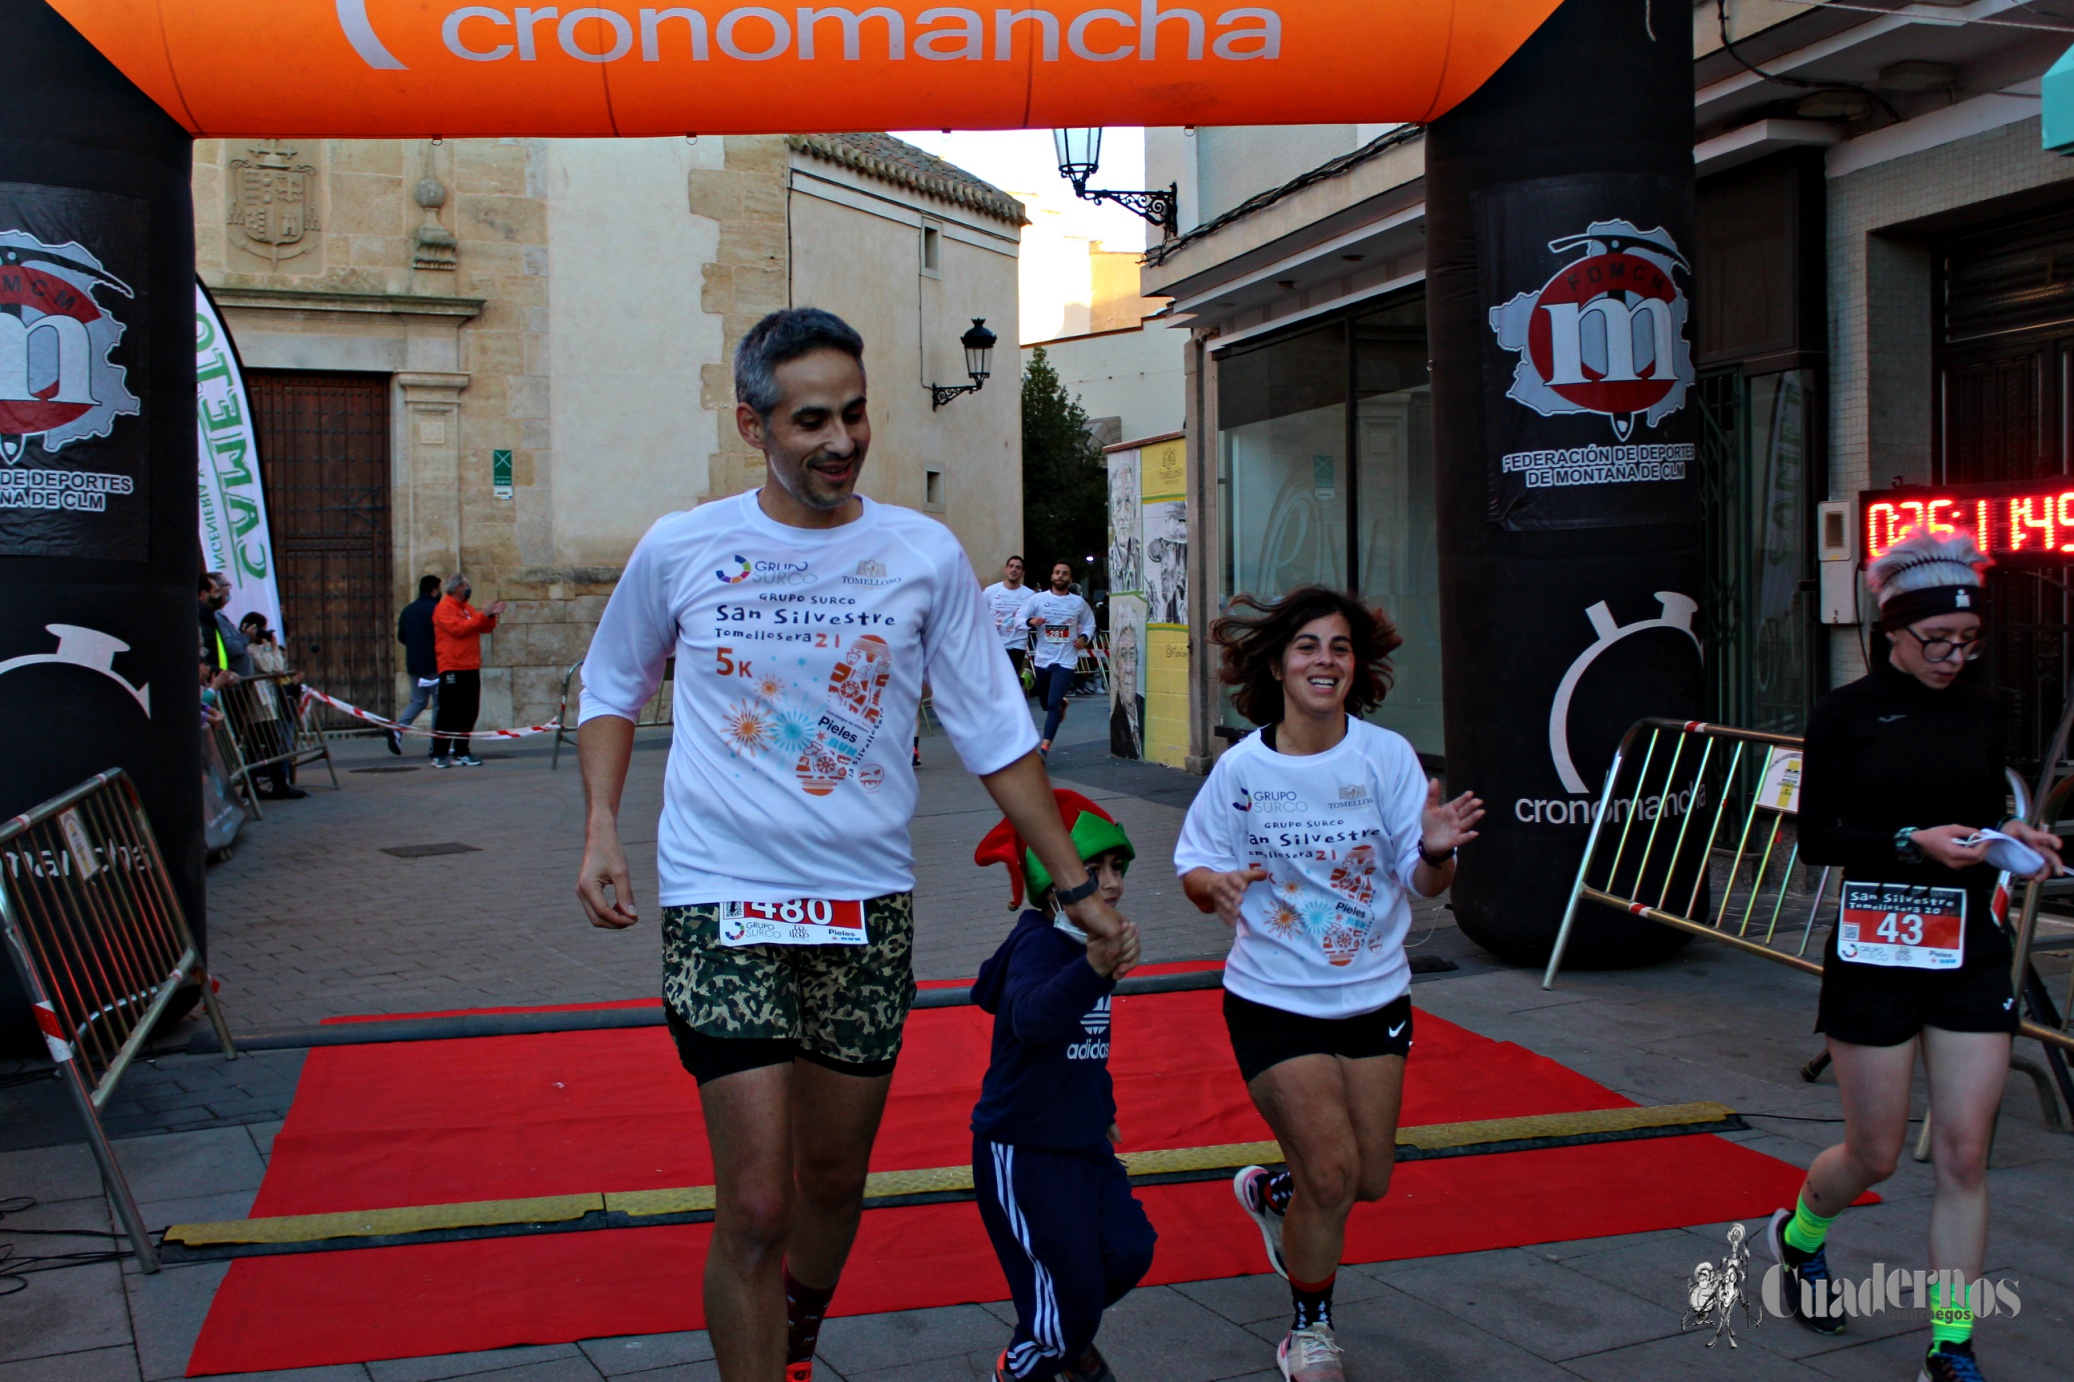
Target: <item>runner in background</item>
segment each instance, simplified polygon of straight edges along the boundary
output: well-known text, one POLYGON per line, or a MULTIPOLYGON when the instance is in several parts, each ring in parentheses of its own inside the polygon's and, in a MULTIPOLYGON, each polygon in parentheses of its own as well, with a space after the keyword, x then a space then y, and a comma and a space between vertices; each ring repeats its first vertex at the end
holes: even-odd
POLYGON ((1355 716, 1381 703, 1392 681, 1388 656, 1402 641, 1387 618, 1348 595, 1314 584, 1267 605, 1242 595, 1212 629, 1236 710, 1261 728, 1221 755, 1186 816, 1174 857, 1188 899, 1236 929, 1224 979, 1224 1015, 1236 1059, 1254 1102, 1282 1145, 1286 1170, 1245 1167, 1234 1179, 1237 1198, 1263 1234, 1271 1267, 1289 1281, 1294 1318, 1276 1357, 1288 1382, 1341 1382, 1345 1374, 1331 1322, 1332 1294, 1352 1206, 1381 1199, 1390 1185, 1412 1019, 1405 939, 1410 925, 1409 892, 1436 897, 1454 881, 1456 848, 1476 838, 1483 804, 1468 792, 1446 802, 1405 739, 1355 716))
POLYGON ((1037 757, 1029 719, 959 540, 938 521, 854 494, 870 444, 861 337, 834 315, 809 307, 770 314, 743 338, 734 359, 738 431, 766 457, 769 480, 761 489, 660 518, 634 550, 586 656, 579 747, 588 811, 578 895, 593 926, 620 929, 638 921, 617 819, 638 714, 675 654, 677 700, 658 836, 665 1016, 685 1066, 695 1078, 715 1167, 716 1215, 703 1285, 718 1370, 725 1382, 805 1382, 815 1343, 859 1223, 867 1167, 912 997, 914 774, 898 731, 913 724, 925 675, 948 738, 1052 876, 1061 908, 1096 940, 1129 934, 1080 859, 1037 757))
POLYGON ((1030 630, 1021 617, 1022 609, 1035 593, 1024 581, 1025 565, 1022 556, 1012 554, 1004 564, 1002 580, 986 587, 982 593, 991 613, 1003 647, 1019 679, 1025 678, 1030 630))
POLYGON ((1066 697, 1076 675, 1079 655, 1091 642, 1096 626, 1093 611, 1084 598, 1071 592, 1074 568, 1070 562, 1058 561, 1052 568, 1049 589, 1034 594, 1022 607, 1019 618, 1036 636, 1031 658, 1035 671, 1035 688, 1039 704, 1046 710, 1046 721, 1039 745, 1039 754, 1047 757, 1065 712, 1066 697))
POLYGON ((1866 571, 1880 610, 1871 673, 1826 695, 1811 715, 1805 740, 1798 820, 1801 857, 1844 874, 1842 909, 1826 948, 1816 1028, 1826 1036, 1844 1113, 1844 1141, 1815 1158, 1795 1207, 1775 1212, 1766 1235, 1782 1279, 1764 1297, 1822 1335, 1844 1331, 1842 1310, 1803 1311, 1800 1284, 1829 1281, 1825 1239, 1832 1221, 1865 1190, 1892 1176, 1908 1132, 1918 1047, 1927 1071, 1935 1195, 1930 1212, 1929 1257, 1932 1343, 1919 1376, 1926 1382, 1979 1382, 1966 1289, 1936 1275, 1956 1271, 1970 1286, 1983 1268, 1988 1227, 1987 1156, 2019 1019, 2011 978, 2013 949, 1990 911, 2000 865, 2033 877, 2058 873, 2060 840, 2019 820, 2005 820, 2003 717, 1994 695, 1964 671, 1981 653, 1984 558, 1964 531, 1941 537, 1917 529, 1889 548, 1866 571), (1974 836, 1997 822, 2031 857, 2013 857, 1974 836))

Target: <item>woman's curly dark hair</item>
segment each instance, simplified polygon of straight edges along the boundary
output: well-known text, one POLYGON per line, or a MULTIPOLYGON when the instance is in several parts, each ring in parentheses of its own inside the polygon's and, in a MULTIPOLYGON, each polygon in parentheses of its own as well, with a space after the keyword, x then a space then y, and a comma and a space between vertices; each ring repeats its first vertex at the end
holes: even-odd
POLYGON ((1232 701, 1239 714, 1258 726, 1278 722, 1285 716, 1282 685, 1275 673, 1288 646, 1308 623, 1337 613, 1345 619, 1350 631, 1354 656, 1354 677, 1346 698, 1346 710, 1358 715, 1381 704, 1391 687, 1393 675, 1388 656, 1404 642, 1389 618, 1352 595, 1315 583, 1293 590, 1273 602, 1242 594, 1232 600, 1233 611, 1212 624, 1211 639, 1223 649, 1220 681, 1235 688, 1232 701))

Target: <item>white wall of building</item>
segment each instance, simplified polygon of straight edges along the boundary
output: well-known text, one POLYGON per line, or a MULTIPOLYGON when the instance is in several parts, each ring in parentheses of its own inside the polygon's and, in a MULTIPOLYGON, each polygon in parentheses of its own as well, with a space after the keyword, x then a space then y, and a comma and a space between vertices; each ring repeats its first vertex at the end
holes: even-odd
POLYGON ((556 554, 566 563, 619 565, 648 524, 663 513, 690 508, 703 498, 721 414, 700 406, 701 367, 723 359, 722 317, 703 308, 701 266, 716 257, 719 225, 707 217, 686 214, 685 177, 694 168, 723 166, 720 140, 554 140, 549 151, 548 218, 552 261, 545 311, 553 323, 552 362, 536 371, 549 379, 552 439, 539 444, 570 462, 556 478, 552 508, 556 554))
POLYGON ((1148 321, 1140 329, 1103 332, 1032 344, 1021 351, 1025 365, 1040 344, 1068 392, 1077 395, 1090 420, 1119 419, 1114 441, 1130 441, 1182 431, 1185 422, 1184 351, 1188 338, 1187 329, 1148 321))

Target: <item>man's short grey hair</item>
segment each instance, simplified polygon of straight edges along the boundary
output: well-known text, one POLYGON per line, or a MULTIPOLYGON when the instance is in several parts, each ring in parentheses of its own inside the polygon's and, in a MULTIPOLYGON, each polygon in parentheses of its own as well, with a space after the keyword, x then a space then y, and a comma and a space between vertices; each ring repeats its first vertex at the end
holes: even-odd
POLYGON ((442 587, 446 594, 453 594, 469 583, 466 576, 462 573, 456 572, 444 581, 442 587))
POLYGON ((760 417, 768 418, 783 397, 774 375, 777 366, 821 349, 839 350, 862 363, 863 342, 859 333, 840 318, 822 308, 788 308, 769 314, 757 323, 739 343, 734 354, 734 378, 737 401, 751 406, 760 417))

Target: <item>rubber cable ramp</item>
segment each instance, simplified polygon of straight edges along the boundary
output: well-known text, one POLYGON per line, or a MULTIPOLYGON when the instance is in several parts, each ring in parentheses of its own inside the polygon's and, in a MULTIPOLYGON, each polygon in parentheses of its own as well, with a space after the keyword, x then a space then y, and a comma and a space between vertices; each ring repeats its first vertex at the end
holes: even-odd
MULTIPOLYGON (((599 1192, 172 1225, 162 1233, 162 1259, 172 1263, 709 1222, 714 1215, 714 1186, 695 1186, 627 1192, 599 1192)), ((1626 1107, 1405 1127, 1397 1132, 1397 1162, 1529 1151, 1612 1142, 1747 1130, 1747 1125, 1732 1108, 1712 1101, 1647 1107, 1626 1107)), ((1246 1164, 1280 1165, 1280 1146, 1269 1140, 1119 1154, 1135 1187, 1224 1179, 1246 1164)), ((972 1168, 966 1165, 874 1173, 867 1177, 864 1207, 869 1210, 974 1200, 972 1168)))

